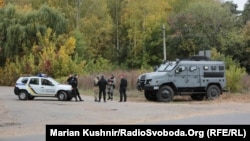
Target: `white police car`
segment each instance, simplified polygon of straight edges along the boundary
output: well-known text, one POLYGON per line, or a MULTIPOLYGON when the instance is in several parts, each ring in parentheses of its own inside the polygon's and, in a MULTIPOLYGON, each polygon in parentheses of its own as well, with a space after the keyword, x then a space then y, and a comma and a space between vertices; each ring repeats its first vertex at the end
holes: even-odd
POLYGON ((20 100, 32 100, 36 97, 54 97, 58 98, 59 101, 67 101, 71 100, 73 96, 72 93, 72 86, 70 85, 65 84, 61 84, 52 78, 50 77, 46 77, 46 75, 40 75, 36 76, 33 76, 21 77, 20 76, 16 82, 14 90, 15 95, 17 95, 20 100))

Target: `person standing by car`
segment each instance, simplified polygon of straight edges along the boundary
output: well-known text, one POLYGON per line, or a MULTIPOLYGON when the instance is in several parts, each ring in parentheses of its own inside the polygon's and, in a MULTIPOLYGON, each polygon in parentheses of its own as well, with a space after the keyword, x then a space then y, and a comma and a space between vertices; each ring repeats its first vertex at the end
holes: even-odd
POLYGON ((69 74, 69 77, 67 78, 67 82, 70 86, 71 85, 71 81, 73 77, 72 74, 69 74))
POLYGON ((102 95, 103 95, 103 99, 105 103, 106 101, 106 86, 108 83, 106 79, 105 79, 103 75, 102 75, 100 80, 98 81, 99 91, 99 102, 101 102, 102 95))
POLYGON ((108 100, 113 100, 113 93, 115 86, 115 81, 116 83, 114 75, 112 74, 110 78, 108 80, 107 90, 109 91, 107 91, 108 95, 108 100))
POLYGON ((77 99, 78 97, 80 102, 81 101, 83 101, 78 90, 78 75, 76 74, 72 77, 71 82, 72 88, 72 92, 75 98, 75 101, 79 101, 77 99))
POLYGON ((94 95, 94 101, 97 102, 98 102, 98 86, 99 76, 96 76, 94 79, 94 85, 93 89, 94 95))
POLYGON ((120 76, 121 80, 120 81, 120 85, 119 89, 120 95, 120 101, 118 102, 122 102, 122 101, 126 102, 127 98, 126 92, 127 86, 127 79, 126 79, 124 74, 120 76))

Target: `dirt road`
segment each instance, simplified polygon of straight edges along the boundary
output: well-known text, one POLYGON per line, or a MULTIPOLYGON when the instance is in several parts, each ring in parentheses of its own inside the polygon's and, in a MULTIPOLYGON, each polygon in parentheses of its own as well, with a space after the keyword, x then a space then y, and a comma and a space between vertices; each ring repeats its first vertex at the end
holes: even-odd
MULTIPOLYGON (((84 102, 75 102, 74 100, 65 102, 59 101, 55 98, 35 98, 34 100, 24 101, 20 101, 17 96, 13 94, 13 87, 0 87, 0 140, 3 138, 19 137, 27 135, 45 135, 45 125, 48 124, 137 124, 158 123, 161 121, 169 121, 169 123, 174 120, 196 117, 213 116, 213 115, 217 116, 223 114, 235 114, 250 113, 250 98, 249 96, 236 99, 234 97, 228 96, 224 97, 224 98, 212 101, 178 101, 178 100, 168 103, 162 103, 143 101, 129 100, 126 102, 118 102, 118 100, 108 101, 106 103, 102 102, 94 102, 93 97, 89 96, 81 96, 84 98, 84 102)), ((248 124, 250 123, 250 117, 249 119, 248 124)), ((231 124, 237 124, 236 122, 231 124)))

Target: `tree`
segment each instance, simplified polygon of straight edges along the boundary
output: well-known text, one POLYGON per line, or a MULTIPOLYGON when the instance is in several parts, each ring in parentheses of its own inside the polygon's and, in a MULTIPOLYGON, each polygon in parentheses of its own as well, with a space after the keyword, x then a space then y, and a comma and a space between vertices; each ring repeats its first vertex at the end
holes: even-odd
MULTIPOLYGON (((196 55, 201 50, 208 50, 213 47, 216 47, 218 51, 225 51, 225 47, 221 45, 221 38, 225 39, 225 36, 228 32, 236 30, 237 21, 235 20, 237 15, 232 14, 228 8, 229 7, 222 7, 220 3, 213 1, 202 0, 202 1, 190 3, 187 7, 178 13, 175 13, 167 20, 170 25, 170 39, 171 45, 174 44, 175 48, 169 48, 172 50, 169 52, 176 52, 178 57, 187 57, 191 55, 196 55)), ((171 56, 171 54, 168 55, 171 56)))
POLYGON ((84 58, 87 60, 91 60, 92 59, 96 60, 99 56, 106 59, 110 59, 112 55, 112 49, 113 51, 115 46, 112 44, 112 40, 111 33, 112 35, 113 24, 110 16, 108 10, 106 0, 100 1, 96 1, 86 0, 83 9, 85 11, 82 11, 83 15, 80 21, 80 25, 82 25, 79 29, 83 36, 86 45, 84 58))
POLYGON ((4 5, 4 0, 0 0, 0 7, 1 9, 4 5))
POLYGON ((244 9, 242 13, 242 15, 243 23, 246 24, 248 20, 249 22, 250 18, 250 0, 248 0, 244 7, 244 9))
POLYGON ((57 11, 51 8, 46 5, 41 6, 41 7, 38 11, 31 10, 24 13, 14 5, 8 5, 0 10, 0 18, 4 20, 0 20, 0 45, 3 51, 3 57, 6 58, 14 59, 16 55, 24 55, 25 53, 30 51, 33 45, 37 40, 37 36, 36 36, 38 32, 44 34, 47 28, 51 28, 57 35, 59 35, 66 32, 66 19, 57 11))
MULTIPOLYGON (((122 19, 121 19, 123 27, 126 32, 126 36, 123 40, 125 41, 124 46, 121 46, 120 50, 125 52, 127 54, 125 63, 131 68, 145 67, 151 61, 151 57, 150 50, 158 50, 157 55, 160 59, 163 57, 158 55, 161 54, 162 56, 162 47, 159 49, 159 43, 162 43, 161 30, 162 24, 165 24, 165 19, 170 11, 170 7, 167 1, 155 0, 157 1, 147 0, 143 1, 126 1, 126 7, 122 11, 122 19), (151 41, 154 39, 156 40, 151 44, 147 44, 147 41, 151 41), (156 35, 157 32, 159 36, 155 36, 156 35)), ((153 61, 158 60, 157 58, 153 61)))

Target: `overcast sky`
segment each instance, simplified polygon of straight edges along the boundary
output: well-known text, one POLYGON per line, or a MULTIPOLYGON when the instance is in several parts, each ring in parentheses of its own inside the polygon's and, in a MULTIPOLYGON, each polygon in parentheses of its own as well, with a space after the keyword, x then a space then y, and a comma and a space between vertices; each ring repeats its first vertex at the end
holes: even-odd
POLYGON ((247 0, 224 0, 227 1, 232 1, 235 5, 236 3, 238 7, 237 10, 243 10, 244 8, 245 3, 246 5, 247 0))

